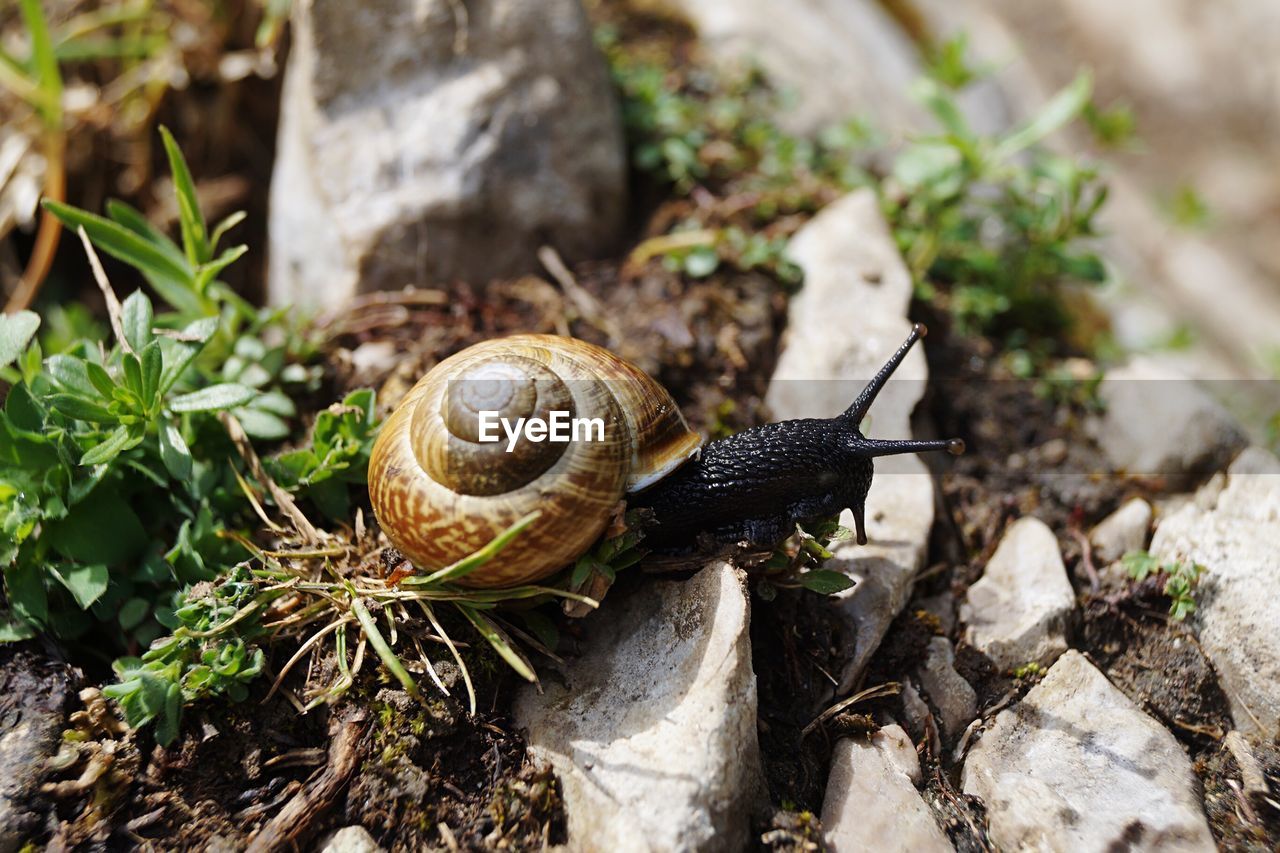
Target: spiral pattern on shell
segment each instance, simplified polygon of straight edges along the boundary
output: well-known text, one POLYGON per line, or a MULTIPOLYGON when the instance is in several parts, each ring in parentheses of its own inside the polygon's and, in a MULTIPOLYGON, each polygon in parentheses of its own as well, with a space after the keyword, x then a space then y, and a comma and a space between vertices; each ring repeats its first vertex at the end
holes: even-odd
POLYGON ((544 335, 522 335, 477 344, 439 363, 412 388, 384 425, 372 453, 369 469, 370 495, 379 523, 395 547, 423 570, 439 569, 474 552, 528 513, 539 509, 541 517, 487 564, 460 582, 475 587, 510 587, 544 578, 581 556, 600 535, 624 494, 651 484, 695 454, 702 441, 688 427, 670 395, 647 374, 604 349, 578 340, 544 335), (500 441, 480 441, 480 411, 497 412, 509 421, 532 417, 547 419, 557 410, 578 418, 601 418, 604 423, 603 440, 559 442, 518 440, 510 453, 506 434, 499 430, 500 441))

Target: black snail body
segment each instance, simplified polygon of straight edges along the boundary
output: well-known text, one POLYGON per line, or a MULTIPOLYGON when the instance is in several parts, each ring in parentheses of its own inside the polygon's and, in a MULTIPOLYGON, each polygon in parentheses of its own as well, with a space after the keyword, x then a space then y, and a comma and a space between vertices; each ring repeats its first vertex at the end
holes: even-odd
POLYGON ((384 424, 368 465, 370 497, 382 529, 404 555, 424 569, 437 569, 477 551, 518 520, 537 510, 538 519, 485 565, 461 581, 472 586, 507 587, 539 580, 573 562, 597 540, 622 501, 651 510, 654 524, 646 530, 646 546, 667 549, 697 545, 705 533, 722 542, 772 546, 791 534, 796 523, 829 516, 849 507, 854 513, 859 543, 865 544, 864 506, 873 476, 873 457, 930 450, 963 451, 961 441, 886 441, 867 438, 858 430, 873 401, 925 328, 919 324, 845 412, 833 418, 793 420, 756 427, 702 447, 665 389, 634 366, 599 347, 575 339, 526 334, 478 344, 440 363, 418 382, 384 424), (601 438, 556 442, 515 431, 510 446, 480 434, 494 415, 521 423, 567 413, 601 421, 601 438))
POLYGON ((688 544, 704 533, 722 543, 748 542, 755 545, 775 545, 792 534, 796 523, 828 517, 847 508, 853 511, 859 544, 865 544, 865 501, 873 478, 873 457, 934 450, 964 451, 959 439, 928 441, 888 441, 865 438, 858 428, 875 398, 915 342, 926 332, 922 324, 916 324, 907 339, 845 413, 829 419, 799 419, 763 425, 706 445, 699 456, 630 501, 630 505, 649 508, 654 514, 654 529, 646 538, 655 547, 688 544))

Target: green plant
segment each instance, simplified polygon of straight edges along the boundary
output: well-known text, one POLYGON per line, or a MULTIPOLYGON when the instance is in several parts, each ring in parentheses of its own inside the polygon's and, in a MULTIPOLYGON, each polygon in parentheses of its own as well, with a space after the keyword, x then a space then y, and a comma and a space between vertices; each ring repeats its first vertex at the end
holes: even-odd
POLYGON ((176 595, 186 585, 213 579, 244 556, 243 549, 221 534, 248 510, 233 469, 239 458, 218 417, 232 412, 260 439, 285 438, 295 407, 286 390, 306 388, 313 374, 297 360, 308 356, 310 347, 276 315, 253 310, 217 280, 220 272, 244 253, 243 245, 217 254, 218 242, 242 218, 236 214, 209 232, 200 213, 191 176, 172 138, 164 131, 180 212, 182 246, 176 245, 125 204, 109 204, 110 220, 50 200, 45 207, 69 226, 80 230, 109 310, 112 340, 62 340, 63 351, 46 357, 33 336, 39 321, 30 311, 5 320, 0 376, 11 385, 0 420, 0 553, 5 578, 4 639, 18 639, 45 629, 64 641, 75 641, 95 627, 109 642, 85 646, 96 650, 145 645, 175 622, 176 595), (119 303, 88 243, 133 265, 173 310, 159 313, 141 289, 119 303), (269 349, 260 341, 269 336, 281 342, 269 349))
POLYGON ((1045 670, 1041 664, 1035 661, 1032 661, 1021 665, 1014 669, 1013 674, 1016 679, 1022 680, 1035 677, 1042 674, 1045 670))
POLYGON ((786 132, 775 120, 783 101, 756 69, 726 76, 698 68, 675 68, 667 55, 636 54, 611 27, 598 29, 596 38, 607 56, 619 92, 632 162, 638 170, 669 186, 677 198, 697 195, 702 200, 689 215, 674 223, 668 232, 643 243, 630 256, 634 264, 661 256, 668 267, 694 278, 705 278, 725 266, 742 271, 760 269, 788 285, 799 283, 799 270, 785 255, 787 239, 798 223, 788 219, 794 213, 811 213, 849 187, 868 180, 851 155, 855 148, 869 141, 870 130, 854 120, 813 140, 786 132))
POLYGON ((248 694, 247 684, 262 672, 265 658, 263 650, 247 645, 261 635, 261 601, 253 575, 243 563, 229 571, 217 585, 202 583, 190 590, 174 613, 177 624, 171 636, 153 644, 141 657, 124 657, 113 663, 119 681, 103 689, 105 695, 118 701, 129 725, 137 727, 156 721, 156 740, 163 745, 172 742, 178 733, 183 706, 210 696, 224 696, 233 701, 242 701, 248 694))
POLYGON ((346 521, 350 515, 350 487, 364 484, 373 440, 379 423, 375 413, 375 395, 371 389, 360 389, 349 394, 339 403, 319 413, 312 429, 310 443, 267 460, 267 467, 278 483, 291 491, 311 499, 326 516, 337 521, 346 521))
POLYGON ((991 336, 1009 348, 1026 348, 1038 355, 1053 354, 1069 328, 1072 318, 1063 297, 1063 287, 1072 283, 1094 284, 1105 279, 1105 268, 1087 243, 1096 234, 1094 220, 1107 195, 1094 168, 1048 150, 1040 142, 1081 115, 1090 102, 1091 81, 1084 73, 1047 102, 1041 112, 1008 132, 990 137, 973 132, 955 98, 956 83, 966 83, 975 76, 952 73, 919 81, 915 94, 940 124, 940 134, 915 140, 897 156, 883 190, 884 208, 899 246, 916 281, 918 296, 947 308, 963 332, 991 336))
POLYGON ((1163 561, 1145 551, 1131 551, 1122 556, 1122 564, 1129 576, 1139 583, 1154 574, 1164 575, 1163 593, 1171 598, 1169 613, 1174 620, 1181 621, 1194 612, 1197 606, 1194 598, 1195 590, 1206 569, 1202 564, 1172 560, 1163 561))
POLYGON ((853 532, 839 524, 838 517, 832 517, 805 526, 797 525, 795 534, 779 546, 763 565, 761 577, 756 585, 756 592, 764 601, 774 600, 779 588, 803 588, 819 594, 832 595, 854 587, 854 580, 844 573, 821 568, 824 563, 834 556, 830 548, 833 543, 853 538, 853 532))

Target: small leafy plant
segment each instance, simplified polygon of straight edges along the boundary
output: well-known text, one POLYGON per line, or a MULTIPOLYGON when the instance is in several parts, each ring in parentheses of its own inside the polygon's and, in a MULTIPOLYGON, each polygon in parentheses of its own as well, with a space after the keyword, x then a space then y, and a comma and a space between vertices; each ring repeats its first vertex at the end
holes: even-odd
POLYGON ((1062 294, 1064 285, 1101 283, 1106 277, 1106 269, 1088 243, 1096 234, 1095 219, 1108 194, 1095 168, 1054 153, 1040 145, 1045 138, 1080 117, 1091 104, 1091 80, 1083 73, 1047 103, 1041 112, 1008 132, 990 138, 973 132, 956 102, 956 93, 979 75, 953 71, 919 81, 915 94, 938 121, 942 133, 914 141, 897 156, 883 191, 885 212, 917 285, 917 295, 947 308, 963 332, 992 336, 1012 349, 1024 348, 1050 356, 1070 328, 1071 314, 1062 294))
POLYGON ((833 543, 853 538, 853 532, 839 524, 838 515, 806 526, 797 525, 795 534, 779 546, 763 565, 763 575, 756 585, 756 593, 767 602, 776 598, 778 588, 803 588, 822 595, 832 595, 854 587, 854 580, 844 573, 822 568, 823 564, 834 556, 830 548, 833 543))
POLYGON ((1171 600, 1169 613, 1174 620, 1181 621, 1196 611, 1195 590, 1206 568, 1198 563, 1173 560, 1163 561, 1146 551, 1131 551, 1122 556, 1122 564, 1128 575, 1136 581, 1141 582, 1154 574, 1165 576, 1163 591, 1171 600))
POLYGON ((170 309, 158 312, 147 294, 138 289, 120 304, 90 249, 90 258, 107 304, 113 333, 109 341, 78 338, 47 358, 35 334, 40 318, 28 311, 4 320, 0 376, 11 385, 0 420, 0 548, 7 600, 0 637, 13 641, 44 629, 64 641, 78 641, 94 629, 116 650, 145 645, 168 628, 176 628, 181 588, 213 579, 245 555, 224 533, 249 508, 236 480, 236 454, 218 417, 232 413, 256 439, 277 440, 288 437, 296 410, 290 395, 311 387, 315 373, 304 364, 313 348, 275 313, 252 309, 221 283, 217 276, 246 251, 242 245, 219 252, 219 243, 243 217, 237 213, 210 230, 197 206, 194 183, 172 136, 162 131, 177 194, 182 240, 178 246, 125 204, 110 202, 108 219, 49 200, 45 208, 104 252, 135 266, 170 309))

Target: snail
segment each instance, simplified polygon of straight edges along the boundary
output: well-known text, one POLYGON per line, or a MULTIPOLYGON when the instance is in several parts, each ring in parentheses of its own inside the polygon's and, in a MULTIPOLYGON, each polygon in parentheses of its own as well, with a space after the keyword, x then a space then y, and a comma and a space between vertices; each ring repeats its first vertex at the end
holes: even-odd
POLYGON ((708 534, 719 542, 773 546, 794 532, 794 524, 853 509, 858 544, 865 544, 864 507, 872 478, 874 457, 933 450, 964 451, 961 440, 880 440, 867 438, 858 430, 874 399, 925 329, 920 323, 846 411, 834 418, 793 420, 764 425, 706 444, 691 430, 668 392, 643 371, 600 347, 572 338, 525 334, 476 344, 434 366, 410 391, 386 421, 372 451, 368 474, 371 502, 383 531, 403 555, 424 569, 441 568, 481 548, 534 509, 542 515, 489 562, 461 581, 471 587, 506 587, 543 579, 577 559, 599 538, 621 501, 651 510, 654 522, 645 542, 661 548, 689 544, 708 534), (579 440, 557 441, 529 424, 555 422, 558 413, 587 426, 579 440))

